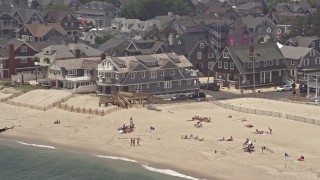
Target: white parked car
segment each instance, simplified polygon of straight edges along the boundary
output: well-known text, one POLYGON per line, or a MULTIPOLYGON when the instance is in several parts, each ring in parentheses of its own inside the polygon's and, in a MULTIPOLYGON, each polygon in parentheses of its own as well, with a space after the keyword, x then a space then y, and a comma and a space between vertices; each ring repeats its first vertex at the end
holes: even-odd
POLYGON ((279 87, 278 86, 277 91, 283 91, 281 92, 286 91, 291 91, 292 89, 291 85, 284 85, 279 87))
POLYGON ((319 105, 320 105, 320 99, 315 99, 311 100, 307 102, 306 103, 306 104, 319 105))

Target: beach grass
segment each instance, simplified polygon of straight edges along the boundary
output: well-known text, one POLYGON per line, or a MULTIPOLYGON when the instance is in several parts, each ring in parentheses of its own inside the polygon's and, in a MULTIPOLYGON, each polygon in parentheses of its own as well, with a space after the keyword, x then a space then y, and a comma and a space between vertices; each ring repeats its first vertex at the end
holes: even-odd
POLYGON ((13 88, 17 90, 27 92, 27 91, 31 91, 37 89, 43 89, 43 87, 42 86, 28 85, 27 84, 25 85, 14 86, 13 88))

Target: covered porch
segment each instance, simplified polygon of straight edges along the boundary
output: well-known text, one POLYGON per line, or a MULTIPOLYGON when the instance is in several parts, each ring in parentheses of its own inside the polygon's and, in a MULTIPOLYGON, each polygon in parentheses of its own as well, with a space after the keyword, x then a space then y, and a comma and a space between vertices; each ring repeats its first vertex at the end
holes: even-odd
POLYGON ((314 88, 315 89, 315 93, 314 98, 318 98, 318 94, 320 87, 320 72, 314 72, 316 73, 312 73, 306 74, 307 78, 307 97, 311 97, 312 96, 310 92, 310 88, 314 88))

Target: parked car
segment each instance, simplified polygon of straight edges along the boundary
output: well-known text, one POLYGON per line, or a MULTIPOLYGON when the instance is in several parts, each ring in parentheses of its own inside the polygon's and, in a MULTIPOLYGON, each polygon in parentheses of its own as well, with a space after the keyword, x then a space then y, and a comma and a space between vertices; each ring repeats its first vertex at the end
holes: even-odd
MULTIPOLYGON (((307 88, 308 88, 307 84, 301 84, 299 85, 300 93, 307 93, 307 88)), ((312 87, 309 87, 309 92, 316 92, 316 89, 312 87)))
POLYGON ((199 101, 202 101, 206 100, 206 95, 204 93, 200 92, 196 92, 196 93, 189 95, 189 97, 187 98, 199 101))
POLYGON ((313 99, 307 102, 306 103, 306 104, 319 105, 320 105, 320 99, 313 99))
POLYGON ((200 89, 207 90, 205 89, 209 90, 214 91, 219 91, 220 87, 221 86, 219 86, 215 83, 210 83, 208 84, 202 84, 200 85, 200 89))
POLYGON ((292 86, 290 85, 284 85, 279 87, 278 86, 277 91, 283 91, 281 92, 287 91, 291 91, 292 90, 292 86))
POLYGON ((174 101, 180 101, 188 99, 188 96, 184 95, 185 94, 182 94, 178 95, 171 97, 171 100, 174 101))

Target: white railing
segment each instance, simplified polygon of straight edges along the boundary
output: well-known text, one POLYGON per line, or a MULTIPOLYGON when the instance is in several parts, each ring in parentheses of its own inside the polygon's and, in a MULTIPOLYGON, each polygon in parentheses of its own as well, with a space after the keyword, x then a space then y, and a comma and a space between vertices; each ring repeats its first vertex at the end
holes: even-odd
POLYGON ((78 81, 91 80, 91 76, 79 76, 81 77, 77 76, 72 76, 66 75, 65 78, 65 80, 74 81, 78 81))

